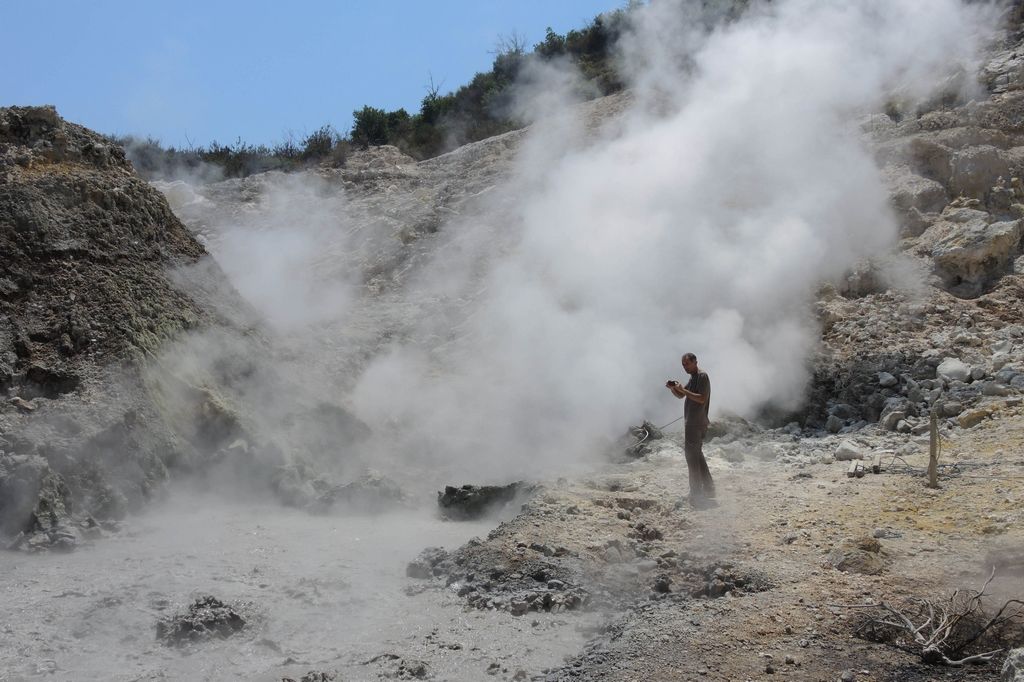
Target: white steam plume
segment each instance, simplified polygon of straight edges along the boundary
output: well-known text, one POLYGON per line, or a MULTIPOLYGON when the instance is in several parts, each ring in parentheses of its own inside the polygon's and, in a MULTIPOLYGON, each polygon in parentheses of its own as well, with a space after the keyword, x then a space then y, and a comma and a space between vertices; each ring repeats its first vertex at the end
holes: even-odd
MULTIPOLYGON (((483 290, 457 341, 440 350, 411 343, 397 344, 368 367, 353 394, 358 413, 373 424, 394 418, 404 436, 401 450, 426 464, 443 462, 472 476, 531 475, 577 461, 641 417, 667 421, 682 409, 663 387, 664 379, 680 375, 679 354, 693 350, 713 381, 712 410, 750 415, 762 407, 793 408, 801 401, 808 377, 807 362, 818 333, 807 306, 819 282, 839 276, 859 259, 888 249, 897 235, 885 188, 856 125, 859 115, 880 108, 889 93, 922 97, 958 66, 972 74, 981 41, 994 24, 993 7, 954 0, 864 0, 857 2, 787 0, 753 8, 741 20, 709 32, 695 29, 694 12, 681 2, 655 2, 635 14, 634 30, 622 43, 626 72, 633 75, 633 105, 608 138, 580 146, 566 129, 565 107, 552 107, 552 92, 566 92, 564 75, 541 84, 541 108, 519 159, 516 220, 501 226, 503 253, 485 252, 487 239, 468 239, 492 265, 483 278, 483 290)), ((419 287, 452 290, 454 274, 474 270, 452 266, 450 252, 420 273, 419 287)), ((452 224, 445 231, 473 229, 470 224, 452 224)))

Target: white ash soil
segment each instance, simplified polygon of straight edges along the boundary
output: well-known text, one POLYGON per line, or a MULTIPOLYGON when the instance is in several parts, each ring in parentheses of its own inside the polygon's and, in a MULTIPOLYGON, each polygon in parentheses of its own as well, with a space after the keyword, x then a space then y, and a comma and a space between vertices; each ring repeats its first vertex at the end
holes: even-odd
POLYGON ((0 580, 4 616, 0 629, 0 680, 138 680, 161 679, 226 680, 278 680, 286 676, 297 679, 311 670, 339 673, 339 680, 377 680, 423 661, 435 679, 480 680, 493 664, 516 671, 556 665, 583 644, 580 625, 594 619, 542 614, 530 619, 509 619, 506 614, 461 610, 461 599, 448 589, 429 589, 405 576, 405 565, 423 542, 456 545, 494 525, 494 520, 456 524, 441 522, 422 510, 372 517, 313 516, 269 502, 264 505, 226 504, 210 497, 175 497, 130 520, 120 534, 71 554, 5 555, 0 580), (157 640, 156 623, 209 593, 234 606, 247 622, 238 634, 173 647, 157 640))

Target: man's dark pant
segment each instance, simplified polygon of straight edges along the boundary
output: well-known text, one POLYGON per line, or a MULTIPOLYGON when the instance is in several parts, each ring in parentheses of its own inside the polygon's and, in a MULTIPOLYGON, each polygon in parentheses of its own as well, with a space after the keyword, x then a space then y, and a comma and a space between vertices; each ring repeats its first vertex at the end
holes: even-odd
POLYGON ((711 498, 715 496, 714 484, 702 450, 702 443, 707 430, 707 424, 686 424, 684 430, 684 452, 688 467, 690 492, 691 499, 706 498, 711 498))

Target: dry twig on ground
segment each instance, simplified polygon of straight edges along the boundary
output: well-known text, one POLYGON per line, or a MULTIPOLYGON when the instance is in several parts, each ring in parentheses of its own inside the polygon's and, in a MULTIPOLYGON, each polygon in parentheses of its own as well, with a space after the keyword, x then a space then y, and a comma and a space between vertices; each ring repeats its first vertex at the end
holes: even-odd
POLYGON ((1012 598, 992 613, 983 604, 988 588, 996 575, 994 569, 980 590, 956 590, 949 597, 939 600, 916 598, 909 600, 900 608, 886 602, 852 606, 873 612, 860 623, 856 635, 872 641, 883 642, 919 656, 924 663, 958 667, 973 663, 988 663, 1005 647, 969 654, 969 650, 1005 643, 1015 628, 1019 633, 1024 627, 1024 601, 1012 598))

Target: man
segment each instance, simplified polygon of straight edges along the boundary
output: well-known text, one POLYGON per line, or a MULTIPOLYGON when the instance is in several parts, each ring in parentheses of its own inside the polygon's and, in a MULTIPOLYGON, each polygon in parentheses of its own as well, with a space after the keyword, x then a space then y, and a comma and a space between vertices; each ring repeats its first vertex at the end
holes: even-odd
POLYGON ((708 375, 699 369, 696 356, 692 353, 685 353, 681 360, 683 368, 691 377, 685 387, 674 380, 668 381, 666 385, 674 396, 684 400, 684 452, 688 467, 690 492, 689 499, 690 505, 696 507, 706 505, 715 495, 714 484, 702 450, 702 443, 709 424, 708 414, 710 405, 711 387, 708 375))

